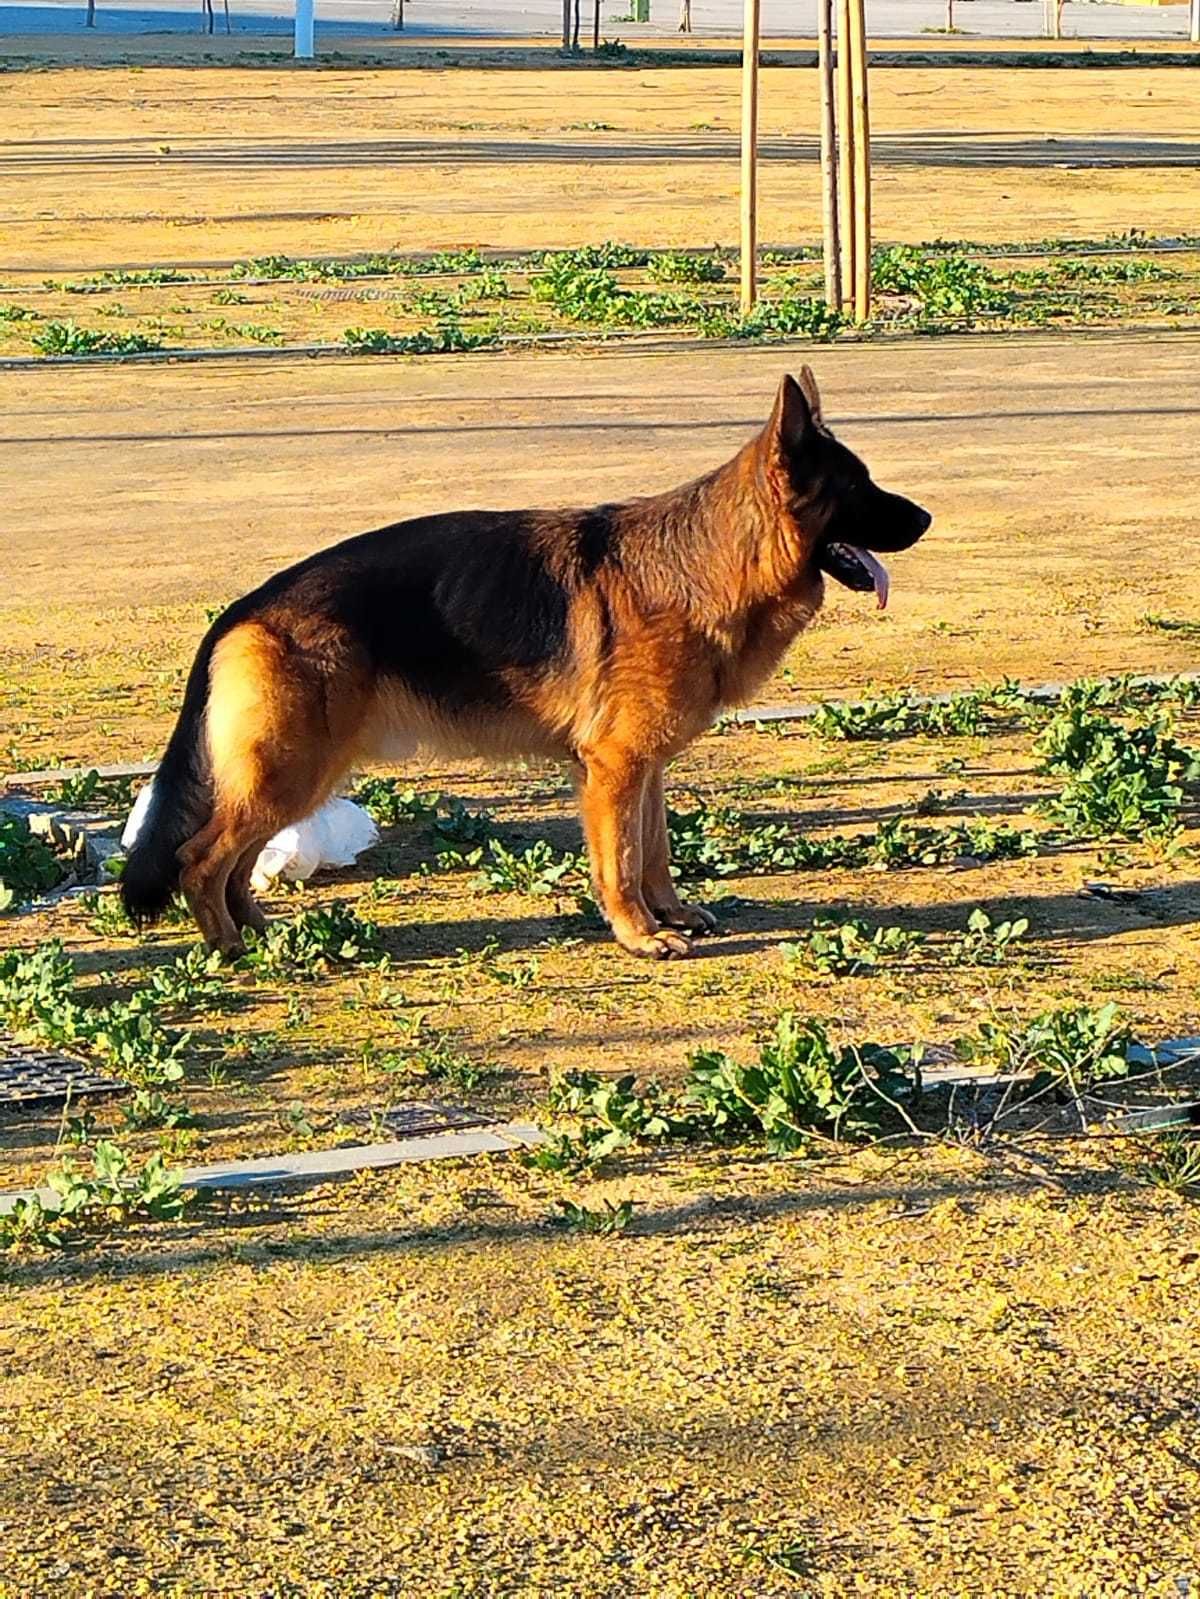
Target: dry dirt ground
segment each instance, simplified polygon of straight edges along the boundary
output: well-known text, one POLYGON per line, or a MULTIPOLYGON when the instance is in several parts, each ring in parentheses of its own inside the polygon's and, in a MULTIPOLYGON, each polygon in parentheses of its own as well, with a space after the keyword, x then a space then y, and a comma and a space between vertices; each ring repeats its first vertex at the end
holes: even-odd
MULTIPOLYGON (((1174 1594, 1198 1569, 1196 1208, 1142 1183, 1123 1144, 1013 1152, 937 1149, 789 1162, 738 1151, 624 1159, 598 1178, 544 1175, 488 1157, 116 1236, 60 1263, 15 1259, 4 1268, 0 1578, 6 1594, 439 1595, 1174 1594), (582 1240, 549 1224, 559 1200, 636 1204, 626 1233, 582 1240)), ((563 901, 478 891, 470 871, 418 875, 432 857, 422 828, 402 825, 355 871, 272 905, 275 912, 346 898, 381 923, 392 970, 292 983, 234 976, 198 1014, 184 1096, 199 1122, 183 1132, 127 1134, 115 1106, 96 1116, 132 1149, 202 1160, 338 1142, 343 1114, 419 1094, 537 1115, 550 1079, 573 1067, 680 1077, 690 1050, 718 1045, 744 1056, 783 1006, 827 1018, 848 1038, 951 1040, 989 1017, 1114 997, 1146 1038, 1198 1030, 1195 855, 1082 847, 980 868, 784 874, 721 881, 727 935, 668 970, 628 964, 563 901), (858 914, 946 939, 974 907, 1030 919, 1028 947, 1001 971, 964 973, 943 963, 838 981, 795 971, 777 949, 820 914, 858 914), (467 1093, 401 1071, 416 1020, 495 1075, 467 1093), (1096 877, 1146 893, 1127 905, 1083 893, 1096 877)), ((17 583, 4 594, 6 736, 21 759, 135 757, 159 747, 206 607, 335 534, 444 501, 577 499, 663 485, 726 455, 757 422, 784 355, 711 351, 698 355, 530 358, 9 373, 2 380, 22 469, 7 507, 17 583)), ((1022 340, 819 351, 833 417, 882 477, 925 499, 939 519, 923 546, 894 562, 894 606, 883 618, 846 594, 798 646, 769 697, 1141 669, 1195 666, 1195 646, 1140 619, 1195 615, 1179 556, 1196 538, 1194 503, 1178 492, 1197 411, 1192 340, 1022 340)), ((938 789, 954 813, 1027 823, 1039 791, 1027 736, 849 745, 763 731, 712 736, 680 763, 679 791, 818 830, 869 828, 938 789)), ((404 774, 494 812, 514 841, 578 847, 569 799, 555 771, 454 768, 404 774)), ((7 924, 4 943, 63 937, 89 983, 134 982, 187 946, 185 929, 130 941, 69 907, 7 924)), ((38 1177, 59 1127, 35 1116, 0 1139, 6 1187, 38 1177)))
MULTIPOLYGON (((732 243, 736 238, 738 74, 729 68, 497 69, 212 68, 149 66, 13 71, 4 77, 5 144, 0 151, 0 278, 18 285, 103 268, 201 264, 275 253, 304 256, 486 245, 512 249, 567 246, 613 238, 645 245, 732 243)), ((1053 235, 1096 236, 1137 227, 1155 235, 1187 232, 1196 226, 1195 172, 1200 124, 1192 70, 1147 68, 1040 71, 988 67, 962 69, 878 68, 872 78, 875 231, 881 240, 948 238, 1031 240, 1053 235)), ((819 237, 816 75, 808 69, 766 68, 762 84, 761 230, 764 241, 780 244, 819 237)))
MULTIPOLYGON (((1143 1155, 1097 1138, 982 1150, 936 1144, 783 1160, 741 1147, 624 1156, 599 1175, 543 1174, 506 1157, 447 1163, 115 1233, 58 1259, 20 1253, 0 1260, 0 1596, 155 1595, 277 1599, 563 1595, 711 1599, 828 1595, 1181 1595, 1200 1583, 1200 1223, 1194 1203, 1149 1184, 1143 1155), (561 1200, 635 1204, 624 1233, 586 1238, 549 1224, 561 1200)), ((1149 621, 1195 622, 1197 340, 1115 335, 761 350, 2 371, 4 478, 0 766, 133 759, 160 751, 206 611, 323 541, 435 505, 585 501, 663 487, 725 457, 762 418, 781 367, 814 360, 836 425, 879 473, 935 510, 927 541, 896 561, 889 612, 840 594, 767 691, 769 699, 1200 666, 1194 634, 1149 621)), ((277 915, 342 898, 378 920, 391 967, 277 981, 234 972, 196 1013, 182 1097, 194 1127, 128 1133, 116 1104, 95 1114, 130 1150, 198 1161, 339 1142, 343 1115, 415 1094, 540 1115, 551 1079, 579 1066, 680 1080, 690 1050, 719 1045, 743 1058, 784 1006, 827 1019, 839 1037, 940 1042, 1050 1006, 1115 999, 1143 1037, 1200 1032, 1195 825, 1179 851, 1072 845, 1012 863, 727 877, 712 887, 728 932, 666 970, 630 963, 555 896, 481 892, 470 871, 435 871, 426 829, 399 825, 359 868, 271 903, 277 915), (838 980, 790 966, 777 948, 821 914, 859 914, 931 935, 926 958, 838 980), (1000 968, 963 971, 946 954, 973 907, 1030 919, 1028 938, 1000 968), (494 1071, 469 1090, 420 1076, 418 1035, 494 1071), (1128 901, 1086 893, 1096 879, 1136 892, 1128 901)), ((364 75, 337 105, 338 74, 112 72, 4 78, 46 169, 6 202, 5 273, 426 243, 562 243, 612 234, 699 243, 733 174, 717 163, 669 171, 677 200, 654 198, 661 165, 536 163, 515 202, 511 166, 486 161, 439 189, 427 163, 384 177, 358 158, 316 169, 244 156, 271 112, 321 140, 394 137, 394 96, 438 84, 438 116, 521 125, 550 102, 525 75, 364 75), (241 146, 243 166, 204 179, 143 159, 158 143, 212 150, 217 127, 241 146), (101 140, 139 140, 127 170, 101 140)), ((1028 735, 844 744, 795 729, 714 734, 681 761, 677 791, 819 832, 870 827, 937 794, 945 813, 1034 825, 1041 793, 1028 735)), ((898 130, 1096 131, 1097 111, 1123 137, 1195 137, 1182 74, 1088 74, 937 79, 937 114, 899 111, 920 70, 878 91, 898 130)), ((939 232, 1012 232, 994 197, 1019 179, 1022 232, 1189 226, 1187 171, 1062 171, 937 168, 939 232)), ((77 902, 0 922, 0 948, 61 937, 91 991, 137 984, 188 944, 179 926, 138 939, 97 925, 77 902)), ((403 774, 492 811, 511 839, 578 847, 570 802, 556 771, 459 766, 403 774)), ((711 119, 699 68, 676 90, 639 70, 601 86, 628 104, 587 101, 588 74, 552 79, 557 122, 607 119, 640 138, 711 119)), ((60 1126, 35 1115, 0 1133, 0 1187, 17 1187, 46 1169, 60 1126)), ((895 170, 915 238, 929 233, 931 168, 895 170)), ((732 77, 712 73, 712 93, 732 115, 732 77)))

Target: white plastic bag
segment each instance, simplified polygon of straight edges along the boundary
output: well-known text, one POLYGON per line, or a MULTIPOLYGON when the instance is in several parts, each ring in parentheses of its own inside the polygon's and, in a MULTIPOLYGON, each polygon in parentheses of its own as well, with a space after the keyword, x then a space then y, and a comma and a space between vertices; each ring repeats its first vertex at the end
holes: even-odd
MULTIPOLYGON (((309 817, 282 830, 269 840, 257 859, 251 881, 255 890, 264 891, 277 878, 303 882, 322 867, 348 866, 379 840, 379 833, 375 821, 359 806, 346 798, 332 798, 309 817)), ((121 847, 127 851, 133 844, 145 822, 154 786, 152 781, 139 792, 121 835, 121 847)))

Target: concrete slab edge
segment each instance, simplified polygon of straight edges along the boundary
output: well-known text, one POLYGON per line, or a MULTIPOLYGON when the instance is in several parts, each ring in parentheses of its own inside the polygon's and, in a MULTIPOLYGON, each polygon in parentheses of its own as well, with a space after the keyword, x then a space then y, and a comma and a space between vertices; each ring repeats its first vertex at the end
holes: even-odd
MULTIPOLYGON (((494 1153, 508 1153, 543 1142, 544 1134, 533 1124, 516 1122, 376 1144, 272 1156, 182 1169, 176 1174, 183 1189, 239 1192, 309 1185, 336 1180, 362 1170, 380 1170, 402 1164, 494 1153)), ((0 1215, 10 1213, 20 1201, 36 1198, 48 1209, 57 1208, 58 1196, 51 1188, 39 1188, 0 1194, 0 1215)))

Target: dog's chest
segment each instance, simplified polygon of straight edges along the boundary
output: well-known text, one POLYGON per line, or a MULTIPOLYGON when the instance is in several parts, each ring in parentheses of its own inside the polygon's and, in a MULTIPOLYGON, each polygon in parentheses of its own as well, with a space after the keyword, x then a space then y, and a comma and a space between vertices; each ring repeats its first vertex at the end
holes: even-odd
POLYGON ((808 593, 761 605, 751 612, 740 626, 718 642, 717 674, 720 700, 723 705, 744 704, 776 667, 787 647, 812 617, 819 603, 808 593))

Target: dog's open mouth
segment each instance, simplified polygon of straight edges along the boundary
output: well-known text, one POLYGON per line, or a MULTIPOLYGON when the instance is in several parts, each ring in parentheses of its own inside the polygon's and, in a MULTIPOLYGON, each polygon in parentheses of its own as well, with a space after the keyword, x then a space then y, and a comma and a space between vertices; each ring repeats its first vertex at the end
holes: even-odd
POLYGON ((864 592, 875 592, 879 609, 886 608, 889 592, 889 576, 885 567, 866 549, 843 542, 830 542, 823 547, 818 561, 822 569, 849 589, 864 592))

